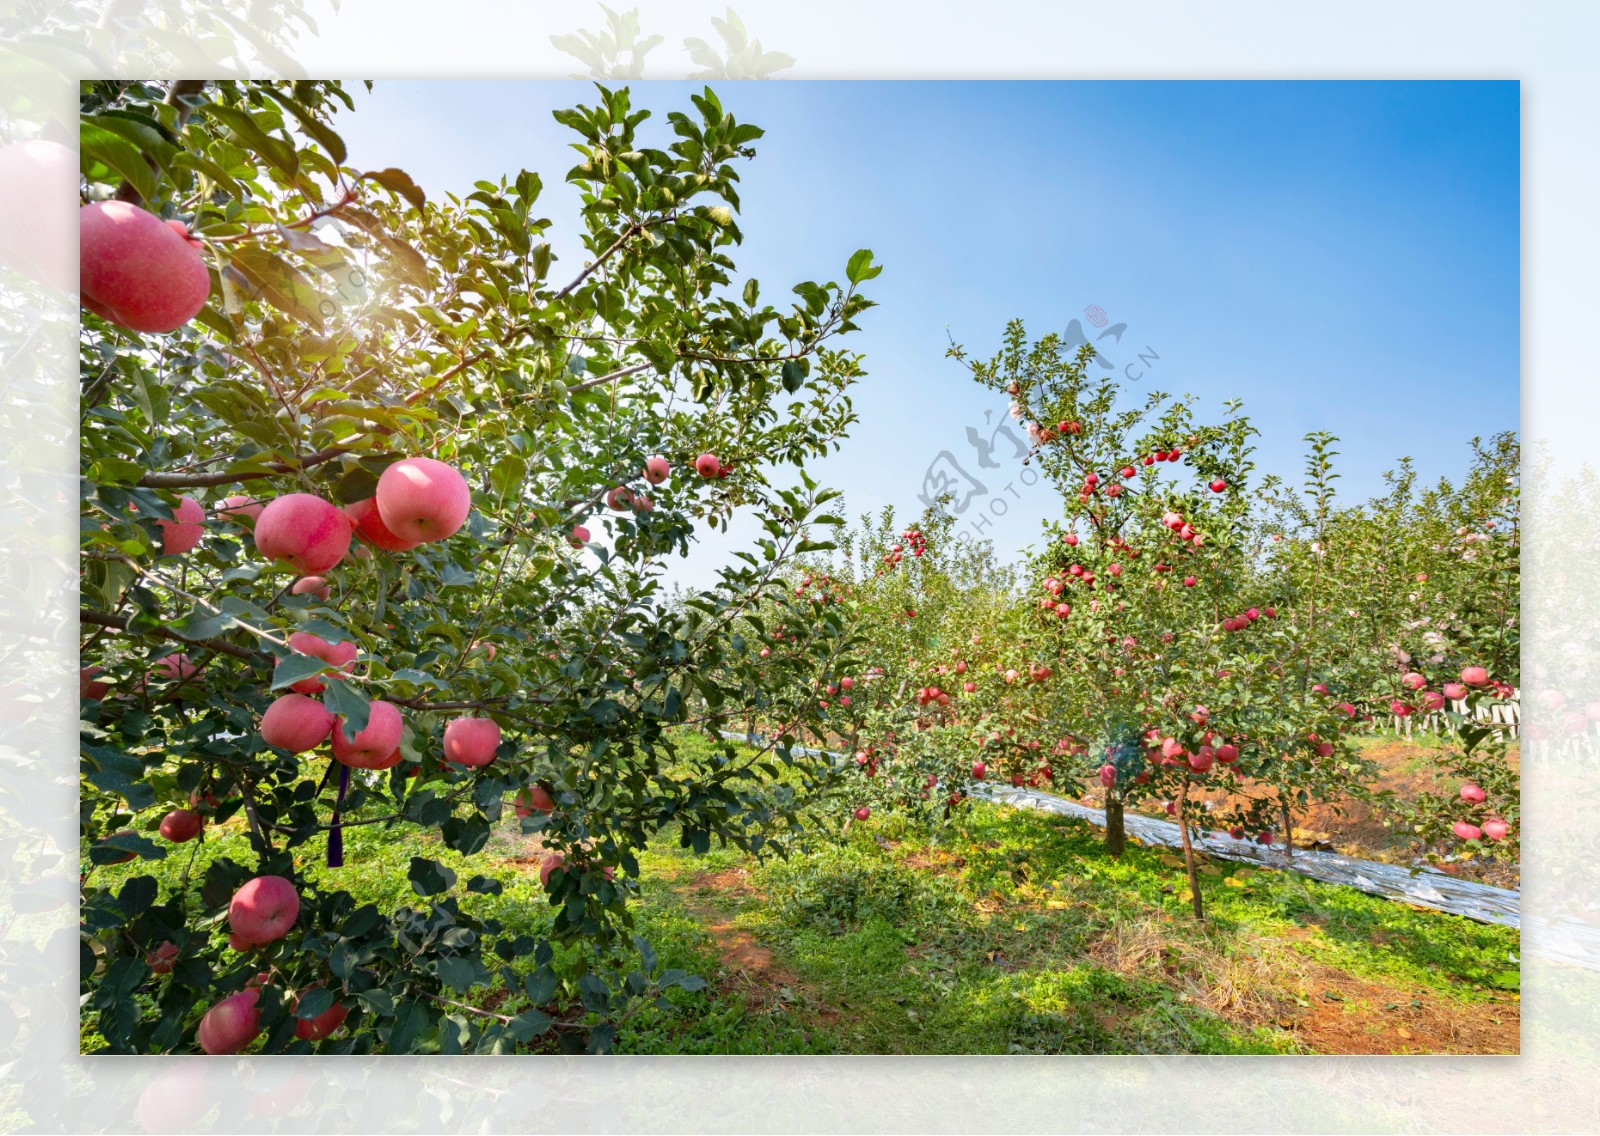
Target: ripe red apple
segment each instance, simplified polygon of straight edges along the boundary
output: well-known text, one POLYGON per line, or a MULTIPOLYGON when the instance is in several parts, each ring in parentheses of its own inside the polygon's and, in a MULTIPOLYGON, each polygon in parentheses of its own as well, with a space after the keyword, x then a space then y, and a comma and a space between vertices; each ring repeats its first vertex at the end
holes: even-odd
POLYGON ((971 768, 972 777, 977 780, 982 780, 986 777, 987 768, 984 762, 979 761, 974 763, 971 768))
POLYGON ((1435 692, 1423 692, 1422 698, 1425 709, 1429 711, 1435 711, 1443 709, 1446 703, 1446 699, 1441 693, 1435 692))
POLYGON ((642 474, 651 485, 660 485, 668 479, 670 472, 670 464, 664 456, 656 455, 647 460, 642 474))
POLYGON ((1471 782, 1463 784, 1460 788, 1459 795, 1461 800, 1471 803, 1483 803, 1486 799, 1487 794, 1482 788, 1471 782))
POLYGON ((93 677, 103 672, 104 668, 98 665, 92 665, 80 670, 80 699, 95 700, 102 700, 111 689, 110 685, 93 677))
POLYGON ((721 471, 721 464, 717 456, 711 453, 704 453, 696 459, 694 464, 696 471, 702 478, 709 479, 717 478, 721 471))
POLYGON ((287 693, 274 700, 263 714, 260 727, 261 736, 267 744, 293 753, 300 753, 314 748, 326 740, 337 718, 320 700, 300 693, 287 693))
POLYGON ((1483 835, 1482 830, 1477 825, 1465 820, 1460 820, 1453 823, 1452 830, 1455 836, 1464 841, 1477 840, 1483 835))
POLYGON ((1408 690, 1421 690, 1426 684, 1426 678, 1418 672, 1409 672, 1401 677, 1401 685, 1408 690))
POLYGON ((165 815, 159 825, 160 835, 169 841, 176 843, 186 842, 198 836, 202 827, 202 819, 197 812, 181 809, 172 811, 165 815))
POLYGON ((203 523, 206 514, 200 504, 191 497, 184 495, 173 511, 175 520, 156 519, 161 533, 163 555, 173 555, 185 553, 197 546, 204 535, 203 523))
POLYGON ((328 601, 331 596, 331 588, 326 578, 319 575, 301 577, 290 588, 291 594, 312 594, 324 601, 328 601))
POLYGON ((579 525, 575 525, 572 530, 571 536, 569 542, 574 548, 581 548, 591 540, 591 533, 585 526, 579 525))
POLYGON ((963 682, 963 690, 967 693, 973 693, 976 691, 977 687, 976 683, 971 681, 963 682))
POLYGON ((307 575, 321 574, 338 564, 349 551, 353 526, 348 514, 321 498, 307 493, 292 493, 275 498, 264 507, 255 524, 254 539, 258 551, 269 559, 284 561, 301 573, 307 575))
POLYGON ((540 785, 534 785, 520 791, 514 799, 513 807, 518 817, 526 817, 536 810, 549 814, 554 812, 555 802, 549 793, 540 785))
MULTIPOLYGON (((348 1015, 349 1009, 345 1004, 337 1002, 327 1010, 309 1019, 297 1019, 296 1037, 303 1040, 319 1040, 327 1038, 341 1026, 348 1015)), ((300 998, 297 997, 294 1009, 298 1009, 300 998)))
POLYGON ((170 941, 165 941, 146 954, 145 963, 154 974, 170 974, 180 953, 178 947, 170 941))
POLYGON ((426 457, 411 457, 390 465, 379 478, 375 497, 379 515, 390 531, 403 540, 426 541, 444 540, 460 529, 471 510, 471 490, 462 474, 447 463, 426 457))
POLYGON ((492 718, 460 717, 449 722, 444 730, 443 747, 447 762, 475 768, 487 765, 494 759, 501 737, 501 728, 492 718))
POLYGON ((1442 692, 1445 698, 1452 701, 1459 701, 1466 698, 1468 692, 1465 686, 1459 683, 1445 683, 1442 688, 1442 692))
POLYGON ((615 511, 626 511, 632 506, 633 498, 631 490, 625 486, 616 486, 607 493, 606 500, 607 506, 615 511))
POLYGON ((1319 742, 1315 748, 1315 752, 1321 757, 1327 758, 1332 756, 1335 748, 1332 743, 1326 742, 1319 742))
POLYGON ((1482 826, 1482 834, 1485 839, 1492 841, 1498 841, 1504 839, 1509 834, 1509 825, 1501 818, 1489 818, 1482 826))
POLYGON ((392 532, 384 522, 378 510, 376 497, 369 497, 347 504, 344 510, 355 524, 357 534, 375 547, 392 552, 408 551, 419 546, 422 541, 403 539, 392 532))
POLYGON ((253 525, 265 507, 265 502, 248 495, 232 495, 224 498, 216 510, 218 516, 230 517, 237 521, 248 521, 253 525))
POLYGON ((1236 840, 1241 840, 1245 838, 1245 831, 1243 827, 1239 826, 1231 826, 1228 831, 1229 836, 1236 840))
POLYGON ((1197 583, 1197 578, 1191 575, 1184 578, 1183 583, 1183 587, 1194 587, 1197 583))
POLYGON ((369 704, 369 719, 366 728, 358 732, 353 740, 346 739, 341 718, 335 725, 332 732, 332 750, 335 761, 354 768, 387 769, 398 763, 401 756, 398 751, 404 724, 400 710, 392 704, 379 700, 371 700, 369 704))
POLYGON ((1225 743, 1215 748, 1215 759, 1222 764, 1231 764, 1237 760, 1239 755, 1237 747, 1231 744, 1225 743))
POLYGON ((149 675, 141 683, 141 688, 147 683, 150 676, 159 675, 168 679, 186 680, 194 676, 199 668, 184 654, 174 653, 162 657, 156 660, 149 675))
MULTIPOLYGON (((359 648, 355 642, 330 643, 318 635, 307 632, 292 632, 287 641, 292 651, 316 657, 345 673, 352 671, 359 648)), ((318 678, 313 677, 300 680, 292 684, 290 690, 304 694, 315 694, 325 689, 325 684, 318 678)))
POLYGON ((770 649, 766 648, 762 648, 759 652, 759 657, 763 659, 770 657, 770 649))
POLYGON ((854 810, 854 815, 857 821, 866 821, 871 816, 871 811, 869 807, 865 806, 860 806, 854 810))
POLYGON ((1098 771, 1100 781, 1104 787, 1109 788, 1114 786, 1117 776, 1117 770, 1115 766, 1110 764, 1105 764, 1100 767, 1098 771))
POLYGON ((1481 687, 1489 684, 1489 677, 1485 668, 1477 666, 1463 668, 1460 676, 1461 682, 1470 687, 1481 687))
POLYGON ((550 878, 556 870, 565 868, 565 858, 563 853, 556 852, 548 855, 543 859, 540 870, 540 877, 541 885, 548 888, 550 878))
POLYGON ((83 306, 109 321, 134 331, 157 333, 171 332, 190 322, 204 306, 210 291, 210 276, 203 258, 184 234, 143 208, 121 201, 102 201, 83 206, 79 211, 80 299, 83 306))
POLYGON ((292 927, 299 913, 300 903, 298 894, 292 882, 280 876, 265 875, 256 877, 245 883, 233 896, 228 909, 228 921, 231 933, 249 945, 262 945, 283 938, 292 927))
POLYGON ((196 1037, 204 1052, 211 1055, 221 1055, 238 1053, 249 1045, 260 1032, 258 1001, 258 989, 249 988, 222 999, 210 1008, 200 1022, 196 1037))
POLYGON ((1222 493, 1227 487, 1227 483, 1223 478, 1217 477, 1209 483, 1209 487, 1213 493, 1222 493))

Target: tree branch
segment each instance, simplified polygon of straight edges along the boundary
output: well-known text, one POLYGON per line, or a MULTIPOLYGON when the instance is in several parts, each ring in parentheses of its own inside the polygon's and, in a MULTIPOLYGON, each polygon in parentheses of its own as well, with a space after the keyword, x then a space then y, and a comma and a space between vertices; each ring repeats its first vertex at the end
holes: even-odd
MULTIPOLYGON (((254 651, 217 639, 190 639, 166 628, 154 628, 150 633, 156 636, 195 646, 204 647, 213 651, 249 661, 267 657, 267 652, 254 651)), ((126 633, 129 620, 125 617, 85 609, 80 611, 80 623, 126 633)))

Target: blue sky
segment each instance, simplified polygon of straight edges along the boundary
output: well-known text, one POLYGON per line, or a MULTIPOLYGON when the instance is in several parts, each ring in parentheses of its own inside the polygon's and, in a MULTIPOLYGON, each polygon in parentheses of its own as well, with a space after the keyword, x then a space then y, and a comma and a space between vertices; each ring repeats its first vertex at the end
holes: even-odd
MULTIPOLYGON (((768 131, 741 172, 745 242, 734 258, 774 299, 801 279, 839 280, 852 250, 869 246, 885 269, 868 293, 878 301, 848 345, 865 354, 869 375, 855 394, 860 420, 842 451, 819 467, 823 482, 844 489, 851 515, 887 504, 914 514, 926 468, 946 448, 974 470, 965 430, 1004 414, 1004 399, 978 388, 945 353, 950 337, 982 356, 991 353, 1008 318, 1023 317, 1033 335, 1064 330, 1094 304, 1127 329, 1103 350, 1120 371, 1131 364, 1143 374, 1133 388, 1193 394, 1218 415, 1224 399, 1239 396, 1260 432, 1257 470, 1299 479, 1305 432, 1324 429, 1341 437, 1342 494, 1354 500, 1381 490, 1380 473, 1410 455, 1425 480, 1464 472, 1470 439, 1519 426, 1519 91, 1516 82, 777 82, 717 83, 725 107, 768 131)), ((547 215, 571 233, 578 201, 561 177, 573 162, 570 133, 550 119, 551 109, 594 100, 588 82, 378 81, 338 123, 355 166, 406 168, 429 193, 470 191, 473 181, 530 168, 544 177, 547 215)), ((1015 485, 1019 496, 983 530, 1007 558, 1033 542, 1055 503, 1047 487, 1015 485)), ((684 108, 701 83, 633 82, 635 105, 653 107, 659 144, 667 143, 666 110, 684 108)), ((712 535, 672 578, 700 584, 750 532, 712 535)), ((992 474, 986 497, 973 498, 965 522, 1005 493, 992 474)), ((558 239, 555 250, 575 269, 578 246, 558 239)))

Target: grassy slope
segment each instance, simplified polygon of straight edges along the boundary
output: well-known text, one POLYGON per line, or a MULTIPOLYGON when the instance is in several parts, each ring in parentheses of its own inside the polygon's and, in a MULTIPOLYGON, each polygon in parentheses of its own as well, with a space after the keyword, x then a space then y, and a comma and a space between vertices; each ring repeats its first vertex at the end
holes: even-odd
MULTIPOLYGON (((672 992, 668 1010, 649 1010, 624 1027, 618 1047, 631 1052, 1035 1053, 1138 1052, 1187 1053, 1514 1051, 1516 996, 1495 987, 1515 984, 1518 934, 1281 873, 1212 864, 1204 881, 1210 919, 1202 926, 1190 918, 1178 861, 1162 850, 1133 847, 1120 862, 1105 856, 1096 829, 1075 820, 979 804, 940 835, 912 830, 893 818, 853 827, 846 840, 762 866, 731 850, 694 858, 666 833, 644 855, 637 930, 656 945, 666 966, 684 967, 713 981, 705 993, 672 992)), ((537 852, 510 822, 501 826, 484 854, 468 859, 413 835, 403 842, 371 826, 346 832, 347 867, 318 870, 330 883, 386 908, 417 901, 406 880, 410 855, 423 854, 457 868, 462 907, 505 920, 508 935, 541 933, 549 918, 537 877, 537 852), (481 871, 506 883, 501 896, 468 895, 461 884, 481 871)), ((237 827, 211 833, 197 852, 193 881, 216 854, 249 860, 237 827)), ((168 887, 181 878, 191 847, 151 867, 168 887)), ((142 870, 136 865, 96 870, 97 883, 142 870)), ((498 1005, 500 993, 481 990, 471 1001, 498 1005)), ((321 846, 305 849, 307 863, 320 864, 321 846)))

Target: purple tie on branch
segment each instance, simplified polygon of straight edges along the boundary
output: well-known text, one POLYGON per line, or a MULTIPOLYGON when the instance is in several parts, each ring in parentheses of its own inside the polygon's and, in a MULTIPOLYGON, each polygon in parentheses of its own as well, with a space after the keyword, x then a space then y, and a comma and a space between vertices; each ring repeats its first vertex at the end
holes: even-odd
POLYGON ((349 767, 341 764, 338 793, 327 842, 327 867, 336 868, 343 866, 343 844, 339 810, 344 800, 348 788, 349 774, 349 767))

